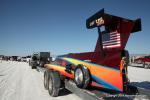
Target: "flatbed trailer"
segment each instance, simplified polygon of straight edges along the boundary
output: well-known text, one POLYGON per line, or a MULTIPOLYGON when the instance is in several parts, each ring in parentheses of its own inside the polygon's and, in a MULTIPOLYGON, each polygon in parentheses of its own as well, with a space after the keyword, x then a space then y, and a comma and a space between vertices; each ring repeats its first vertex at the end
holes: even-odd
MULTIPOLYGON (((75 83, 71 80, 66 79, 65 81, 65 85, 64 88, 61 89, 66 89, 80 97, 81 99, 86 100, 135 100, 133 99, 138 100, 149 100, 150 98, 150 90, 149 90, 139 87, 133 85, 129 85, 129 89, 130 88, 134 91, 130 91, 132 92, 127 94, 123 93, 115 93, 115 92, 102 89, 101 90, 96 88, 86 89, 82 89, 77 87, 75 83)), ((47 69, 45 68, 37 67, 37 70, 42 73, 44 73, 47 69)))
POLYGON ((150 92, 142 89, 138 89, 137 87, 133 86, 132 87, 128 78, 128 72, 129 54, 127 50, 125 50, 125 47, 129 37, 131 33, 141 31, 141 19, 132 20, 112 15, 108 14, 104 12, 104 8, 86 20, 86 26, 88 29, 97 28, 98 30, 98 39, 96 45, 95 50, 91 52, 73 53, 68 54, 64 55, 58 56, 53 63, 49 64, 45 64, 44 66, 46 69, 44 73, 44 87, 48 90, 50 95, 54 97, 60 96, 59 95, 59 93, 61 89, 66 88, 77 95, 86 100, 101 99, 133 99, 137 98, 139 99, 148 98, 150 92))

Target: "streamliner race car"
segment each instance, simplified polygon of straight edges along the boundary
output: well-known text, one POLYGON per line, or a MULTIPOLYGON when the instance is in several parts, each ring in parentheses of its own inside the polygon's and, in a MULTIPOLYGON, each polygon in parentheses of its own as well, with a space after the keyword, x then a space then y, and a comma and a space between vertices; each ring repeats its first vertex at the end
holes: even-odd
POLYGON ((58 56, 54 62, 50 64, 45 64, 46 71, 44 73, 44 85, 46 89, 48 89, 50 95, 53 96, 58 96, 59 92, 60 89, 65 86, 65 81, 71 81, 76 84, 77 87, 81 89, 87 89, 92 88, 105 89, 109 91, 113 91, 121 93, 125 93, 129 91, 128 87, 129 81, 127 71, 128 73, 128 68, 127 70, 128 64, 129 54, 127 50, 125 50, 125 47, 129 38, 130 34, 136 32, 141 31, 141 19, 132 20, 112 15, 108 14, 104 12, 104 8, 86 20, 86 26, 88 29, 97 28, 98 30, 98 38, 95 49, 93 52, 76 53, 72 53, 64 55, 58 56))

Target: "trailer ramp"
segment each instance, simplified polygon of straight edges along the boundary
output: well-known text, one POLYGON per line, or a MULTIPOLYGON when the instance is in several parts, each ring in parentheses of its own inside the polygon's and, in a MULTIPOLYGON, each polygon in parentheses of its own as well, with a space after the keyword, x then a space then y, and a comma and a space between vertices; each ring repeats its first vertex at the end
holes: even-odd
MULTIPOLYGON (((74 82, 69 80, 65 80, 65 85, 66 89, 67 89, 72 92, 76 94, 76 95, 80 97, 84 100, 144 100, 142 99, 147 100, 149 100, 150 98, 150 91, 140 88, 136 88, 138 89, 138 93, 134 94, 135 93, 131 94, 127 94, 115 93, 110 93, 109 91, 109 93, 103 90, 102 91, 94 89, 96 90, 90 90, 82 89, 78 88, 74 82)), ((135 88, 134 86, 130 86, 130 87, 135 88)))

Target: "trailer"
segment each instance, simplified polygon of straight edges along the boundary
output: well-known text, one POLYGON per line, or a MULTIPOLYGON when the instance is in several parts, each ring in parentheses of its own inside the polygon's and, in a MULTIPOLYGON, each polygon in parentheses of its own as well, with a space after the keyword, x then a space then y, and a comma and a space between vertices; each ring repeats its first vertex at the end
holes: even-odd
POLYGON ((82 97, 86 97, 90 99, 99 99, 99 98, 103 99, 112 98, 113 96, 130 94, 130 95, 134 94, 134 97, 138 92, 138 91, 136 87, 130 85, 130 82, 128 78, 128 72, 129 54, 127 50, 125 50, 125 47, 129 37, 131 33, 141 31, 141 19, 132 20, 108 14, 104 12, 104 8, 86 20, 86 26, 88 29, 97 28, 98 30, 98 38, 94 52, 72 53, 58 56, 53 63, 44 65, 45 69, 44 74, 44 87, 48 90, 50 95, 54 97, 58 96, 61 89, 66 88, 82 97))

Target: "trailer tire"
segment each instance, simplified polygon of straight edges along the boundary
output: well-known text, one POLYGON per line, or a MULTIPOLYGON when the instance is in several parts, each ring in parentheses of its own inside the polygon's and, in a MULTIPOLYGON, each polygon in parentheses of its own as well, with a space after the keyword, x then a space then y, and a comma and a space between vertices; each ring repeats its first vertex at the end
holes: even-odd
POLYGON ((48 84, 48 88, 49 94, 53 97, 57 97, 58 96, 61 84, 60 76, 58 72, 52 71, 50 72, 49 73, 48 84))
POLYGON ((90 81, 90 74, 88 69, 86 69, 88 68, 83 65, 79 65, 75 68, 74 73, 74 80, 77 86, 77 87, 81 88, 85 88, 83 89, 88 88, 90 81))
POLYGON ((48 89, 48 73, 47 69, 44 73, 44 86, 47 91, 48 89))

